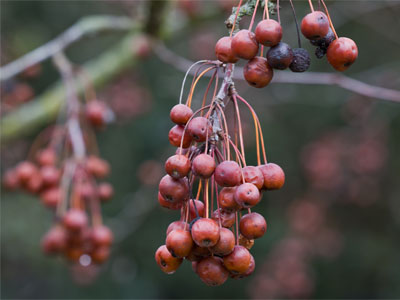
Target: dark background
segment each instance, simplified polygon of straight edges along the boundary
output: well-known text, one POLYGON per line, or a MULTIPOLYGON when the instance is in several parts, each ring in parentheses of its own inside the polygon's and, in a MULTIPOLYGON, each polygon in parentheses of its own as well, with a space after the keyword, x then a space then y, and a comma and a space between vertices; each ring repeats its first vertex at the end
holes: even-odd
MULTIPOLYGON (((178 218, 178 213, 160 208, 157 202, 158 178, 163 174, 163 162, 175 151, 168 143, 168 132, 172 124, 169 118, 169 110, 178 100, 183 73, 175 68, 160 61, 156 55, 151 55, 133 68, 122 73, 99 90, 99 98, 117 106, 123 101, 131 103, 123 116, 98 134, 101 156, 111 163, 112 173, 109 179, 116 191, 113 201, 103 206, 104 222, 114 230, 116 237, 110 260, 100 267, 72 266, 61 259, 45 257, 39 247, 41 237, 52 224, 52 213, 40 205, 37 198, 23 193, 1 192, 1 298, 250 298, 400 298, 400 157, 400 104, 364 97, 333 86, 274 84, 257 91, 243 82, 237 81, 237 90, 255 109, 261 121, 269 160, 280 164, 286 173, 286 184, 283 190, 265 193, 262 202, 254 210, 264 215, 268 223, 268 233, 251 249, 256 261, 256 272, 248 278, 238 281, 230 280, 220 287, 206 287, 192 271, 190 264, 184 263, 173 276, 161 272, 154 260, 154 251, 164 242, 166 226, 178 218), (153 173, 146 172, 148 165, 153 173)), ((359 59, 345 74, 370 84, 399 89, 399 59, 400 1, 327 1, 338 34, 354 38, 359 48, 359 59)), ((56 36, 83 16, 97 14, 138 16, 145 1, 1 1, 1 49, 2 65, 37 47, 56 36)), ((174 2, 168 9, 173 16, 168 23, 171 28, 181 22, 187 22, 184 29, 172 33, 165 43, 176 53, 191 60, 214 59, 214 44, 226 32, 224 22, 230 11, 223 8, 230 1, 194 1, 185 4, 174 2)), ((96 56, 122 38, 125 33, 116 32, 86 39, 68 48, 66 55, 74 62, 80 64, 96 56)), ((2 144, 1 153, 2 172, 24 158, 34 137, 42 128, 38 127, 32 135, 2 144)), ((45 61, 40 76, 33 79, 17 79, 30 85, 37 96, 59 77, 50 61, 45 61)), ((294 46, 296 42, 295 30, 288 1, 281 1, 284 40, 294 46)), ((244 113, 247 156, 250 163, 255 163, 255 144, 251 118, 244 113)), ((311 71, 334 72, 325 59, 317 60, 313 54, 311 71)), ((308 9, 307 1, 295 1, 298 16, 302 17, 308 9)), ((312 54, 313 48, 303 39, 304 46, 312 54)))

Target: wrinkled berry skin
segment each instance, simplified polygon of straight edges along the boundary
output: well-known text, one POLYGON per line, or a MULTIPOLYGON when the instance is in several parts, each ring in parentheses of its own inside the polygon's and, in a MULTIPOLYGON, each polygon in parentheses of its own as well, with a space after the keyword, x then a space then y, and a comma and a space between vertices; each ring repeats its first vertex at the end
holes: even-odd
POLYGON ((306 38, 310 40, 314 40, 323 38, 328 33, 329 29, 329 22, 327 17, 323 12, 319 11, 314 11, 314 12, 307 14, 303 19, 301 23, 301 31, 306 38))
POLYGON ((282 38, 282 28, 280 24, 276 21, 272 19, 269 19, 259 22, 255 30, 255 32, 256 40, 261 44, 268 47, 276 46, 281 40, 282 38))
POLYGON ((206 284, 210 286, 218 286, 223 284, 227 280, 229 276, 229 272, 225 268, 222 263, 221 259, 214 257, 203 258, 199 263, 198 261, 196 268, 196 272, 202 281, 206 284))
POLYGON ((310 43, 315 46, 319 47, 323 49, 327 49, 331 43, 335 40, 335 36, 331 28, 329 28, 328 33, 322 38, 315 40, 310 40, 310 43))
POLYGON ((292 72, 304 72, 310 67, 311 59, 309 54, 307 50, 303 48, 296 48, 294 49, 293 50, 293 60, 289 67, 292 72))
POLYGON ((338 71, 345 71, 354 63, 358 56, 358 49, 356 43, 351 39, 344 37, 342 37, 333 41, 328 48, 327 53, 327 58, 329 63, 338 71))
POLYGON ((243 29, 236 33, 232 40, 231 46, 233 51, 235 55, 236 56, 243 59, 249 60, 256 56, 258 52, 259 46, 254 33, 248 30, 243 29))
POLYGON ((216 44, 215 49, 216 56, 221 62, 226 63, 236 63, 239 59, 234 53, 231 46, 232 41, 232 37, 226 36, 218 40, 216 44))
POLYGON ((263 174, 264 178, 264 186, 263 188, 267 190, 273 190, 280 189, 284 185, 285 179, 285 174, 281 167, 279 165, 272 163, 267 163, 267 164, 259 166, 259 168, 263 174))
POLYGON ((289 67, 289 66, 292 62, 293 58, 293 52, 291 48, 288 44, 281 42, 279 44, 269 49, 267 53, 267 60, 270 66, 275 69, 283 70, 289 67))
POLYGON ((269 84, 273 77, 273 70, 268 63, 266 58, 258 56, 256 56, 248 62, 245 66, 243 70, 244 77, 249 84, 254 87, 259 88, 263 88, 269 84))

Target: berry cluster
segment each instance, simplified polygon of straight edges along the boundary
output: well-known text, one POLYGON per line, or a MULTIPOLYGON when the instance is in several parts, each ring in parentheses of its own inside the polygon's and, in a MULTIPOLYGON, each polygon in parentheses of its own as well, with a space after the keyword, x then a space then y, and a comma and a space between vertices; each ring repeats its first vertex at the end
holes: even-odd
MULTIPOLYGON (((67 110, 65 117, 65 123, 47 128, 39 135, 33 144, 27 160, 21 162, 14 168, 7 170, 3 177, 3 186, 10 190, 21 189, 32 194, 39 196, 43 205, 55 211, 55 223, 45 235, 42 240, 42 249, 45 254, 61 254, 71 261, 87 265, 91 263, 102 263, 108 258, 113 237, 111 230, 102 224, 100 202, 108 202, 113 197, 113 188, 110 183, 97 181, 104 179, 111 171, 108 162, 98 157, 95 137, 92 128, 104 127, 112 114, 104 102, 93 99, 87 99, 87 104, 82 104, 77 98, 67 98, 66 104, 67 110)), ((65 111, 61 109, 59 119, 63 119, 65 111)))
POLYGON ((165 164, 166 175, 160 181, 158 199, 161 206, 174 210, 180 210, 181 219, 168 225, 166 243, 156 251, 155 258, 161 269, 168 274, 174 273, 184 259, 192 262, 193 269, 206 285, 222 285, 229 277, 240 278, 250 275, 254 271, 255 261, 249 250, 254 245, 254 240, 263 236, 267 228, 267 224, 263 216, 250 210, 261 201, 262 191, 279 189, 283 186, 285 178, 283 170, 275 163, 267 163, 260 123, 254 109, 237 93, 231 80, 233 65, 228 65, 226 69, 221 62, 203 62, 196 72, 186 104, 178 104, 171 109, 170 116, 175 125, 169 132, 169 140, 172 145, 178 148, 175 154, 168 159, 165 164), (241 117, 240 116, 239 102, 249 109, 253 117, 257 143, 257 166, 246 165, 241 117), (200 78, 211 70, 215 70, 208 87, 215 80, 215 89, 209 105, 207 102, 208 88, 203 98, 203 102, 200 109, 195 112, 190 108, 195 87, 200 78), (220 68, 225 69, 225 77, 217 96, 218 78, 215 76, 220 68), (227 108, 232 108, 234 116, 234 126, 228 126, 229 121, 226 116, 227 108), (265 163, 261 164, 260 151, 260 140, 265 163), (200 73, 201 69, 207 65, 212 65, 200 73), (231 156, 232 148, 235 154, 234 160, 231 156), (196 188, 197 194, 191 195, 196 188))
MULTIPOLYGON (((269 18, 268 1, 264 4, 265 9, 264 11, 263 20, 258 23, 253 33, 252 29, 259 1, 257 1, 249 28, 240 30, 233 36, 235 21, 230 36, 221 37, 216 44, 215 51, 218 60, 224 63, 235 63, 240 59, 248 60, 243 73, 246 80, 252 87, 261 88, 267 86, 273 78, 273 69, 283 70, 288 68, 294 72, 304 72, 309 68, 311 61, 308 51, 301 47, 299 32, 293 3, 291 3, 296 23, 297 28, 299 48, 292 49, 287 43, 282 42, 283 31, 280 23, 279 10, 279 4, 277 8, 278 12, 278 21, 269 18), (265 58, 263 55, 263 47, 269 47, 265 58), (261 50, 259 55, 259 46, 261 43, 261 50)), ((316 57, 321 58, 326 54, 329 63, 338 71, 344 71, 355 61, 358 55, 358 50, 356 44, 351 39, 344 37, 338 38, 332 23, 327 9, 323 0, 322 1, 327 15, 321 11, 314 11, 311 1, 309 1, 312 12, 305 16, 301 23, 301 33, 316 47, 316 57)), ((239 12, 240 4, 236 11, 239 12)))

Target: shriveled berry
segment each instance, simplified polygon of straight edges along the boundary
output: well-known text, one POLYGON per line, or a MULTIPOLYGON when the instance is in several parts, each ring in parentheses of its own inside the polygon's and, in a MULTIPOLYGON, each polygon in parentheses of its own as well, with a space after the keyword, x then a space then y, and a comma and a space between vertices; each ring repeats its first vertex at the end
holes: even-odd
POLYGON ((332 67, 338 71, 344 71, 350 67, 354 63, 358 56, 358 49, 356 43, 352 40, 343 36, 332 42, 328 48, 327 53, 327 57, 328 61, 332 66, 332 67))
POLYGON ((192 237, 195 243, 201 247, 211 247, 217 244, 219 239, 220 229, 216 221, 206 218, 201 218, 194 223, 191 230, 192 237))
POLYGON ((183 178, 179 179, 175 179, 168 175, 165 175, 161 180, 159 186, 159 190, 160 194, 164 197, 164 199, 170 202, 175 203, 181 202, 187 200, 189 196, 189 188, 187 180, 183 178))
POLYGON ((239 245, 237 245, 231 253, 223 258, 223 263, 227 270, 234 274, 240 274, 245 273, 248 269, 250 265, 251 261, 251 255, 248 250, 244 247, 239 245))
POLYGON ((329 29, 329 21, 327 17, 323 12, 319 11, 315 11, 308 14, 302 19, 301 26, 301 31, 306 38, 312 40, 320 39, 324 37, 328 33, 329 29))
POLYGON ((215 246, 214 246, 210 249, 213 253, 217 255, 224 256, 229 254, 233 251, 235 244, 235 236, 232 231, 226 228, 220 228, 220 236, 219 240, 215 246))
POLYGON ((229 228, 233 226, 235 222, 235 212, 228 210, 226 210, 221 208, 216 210, 215 210, 212 215, 212 219, 216 221, 217 223, 221 222, 221 226, 227 228, 229 228))
POLYGON ((166 246, 167 245, 161 245, 157 250, 155 254, 155 259, 162 271, 168 274, 173 274, 178 268, 181 264, 182 262, 182 258, 176 258, 171 255, 166 246))
POLYGON ((190 171, 191 167, 191 164, 189 159, 184 155, 178 155, 180 154, 172 156, 166 161, 165 165, 165 169, 167 173, 168 174, 172 177, 176 179, 178 179, 187 176, 190 171))
POLYGON ((258 188, 253 184, 251 183, 244 183, 240 185, 236 188, 236 189, 234 197, 236 202, 242 207, 245 208, 250 208, 258 204, 261 199, 261 195, 258 188))
POLYGON ((323 38, 315 40, 310 40, 310 43, 315 46, 319 47, 322 49, 326 50, 329 46, 335 39, 336 38, 331 28, 329 28, 328 32, 323 38))
POLYGON ((264 178, 264 189, 271 190, 280 189, 284 184, 285 180, 285 176, 284 172, 280 166, 276 164, 272 163, 267 163, 267 164, 259 166, 260 169, 263 174, 264 178))
POLYGON ((273 47, 268 50, 267 55, 267 59, 268 63, 272 68, 276 69, 283 70, 289 67, 289 66, 292 62, 293 58, 293 52, 291 48, 288 44, 281 42, 280 43, 273 47))
POLYGON ((254 184, 258 189, 261 189, 263 186, 264 182, 264 178, 262 173, 258 167, 252 166, 247 166, 242 169, 242 170, 245 182, 254 184))
POLYGON ((239 184, 241 180, 241 171, 240 167, 238 163, 234 161, 223 161, 223 162, 219 164, 216 168, 214 176, 216 181, 220 186, 225 187, 231 187, 235 186, 239 184))
POLYGON ((275 46, 276 45, 281 41, 282 37, 282 28, 280 24, 276 21, 272 19, 266 19, 268 20, 263 20, 259 22, 255 30, 255 35, 258 42, 263 45, 269 47, 275 46))
POLYGON ((241 218, 239 225, 240 231, 242 235, 248 239, 256 239, 262 237, 265 233, 267 229, 267 224, 263 216, 257 213, 253 212, 245 215, 241 218))
POLYGON ((268 63, 266 58, 260 56, 256 56, 248 62, 245 66, 243 70, 244 77, 249 84, 254 87, 258 88, 262 88, 268 85, 273 77, 273 70, 268 63))
POLYGON ((182 147, 184 148, 188 148, 192 142, 192 138, 190 134, 189 134, 187 130, 185 132, 185 127, 181 125, 174 125, 169 132, 169 138, 170 144, 176 147, 180 147, 181 145, 181 141, 182 141, 182 147), (182 137, 184 133, 183 142, 182 137))
POLYGON ((209 257, 203 259, 197 263, 196 272, 202 281, 206 284, 210 286, 217 286, 221 285, 228 279, 229 273, 225 268, 220 258, 214 257, 209 257))
POLYGON ((180 125, 185 125, 191 117, 192 117, 193 113, 192 109, 186 105, 182 104, 177 104, 171 109, 170 113, 170 117, 173 123, 180 125))
POLYGON ((206 141, 207 137, 207 135, 209 139, 212 133, 212 128, 210 123, 207 118, 203 117, 195 117, 197 118, 194 118, 188 123, 187 128, 188 132, 194 140, 198 142, 202 142, 206 141))
POLYGON ((242 29, 233 37, 231 45, 233 53, 238 57, 244 59, 249 60, 256 56, 258 52, 259 46, 254 33, 248 30, 242 29))
POLYGON ((253 239, 249 239, 245 237, 241 234, 239 236, 239 245, 243 246, 249 250, 253 247, 254 243, 254 240, 253 239))
POLYGON ((192 170, 195 175, 200 177, 204 179, 210 178, 214 172, 216 166, 214 158, 212 156, 203 153, 197 156, 193 159, 192 166, 192 170))
POLYGON ((215 49, 216 56, 219 61, 226 63, 236 63, 239 59, 234 53, 231 46, 232 41, 232 37, 226 36, 221 38, 220 38, 216 44, 215 49))
POLYGON ((292 72, 304 72, 310 67, 311 59, 309 54, 307 50, 303 48, 296 48, 294 49, 293 50, 293 60, 289 67, 292 72))
POLYGON ((166 242, 166 246, 168 250, 174 257, 178 257, 183 258, 189 255, 192 249, 193 245, 194 245, 193 240, 189 231, 181 229, 177 229, 172 231, 167 235, 166 242))

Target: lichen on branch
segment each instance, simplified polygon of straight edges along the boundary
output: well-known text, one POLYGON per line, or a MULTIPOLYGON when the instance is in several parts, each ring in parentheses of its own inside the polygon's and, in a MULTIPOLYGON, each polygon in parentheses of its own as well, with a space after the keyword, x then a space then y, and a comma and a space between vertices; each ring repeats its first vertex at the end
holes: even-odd
MULTIPOLYGON (((258 0, 248 0, 247 2, 240 7, 238 15, 236 20, 235 31, 239 31, 239 24, 241 20, 244 16, 251 16, 254 12, 257 1, 258 0)), ((235 17, 238 7, 233 7, 232 9, 232 13, 225 22, 226 28, 227 26, 228 30, 232 28, 235 21, 235 17)), ((276 10, 276 3, 271 2, 273 1, 268 1, 268 9, 271 14, 274 14, 276 10)), ((266 0, 262 0, 264 1, 261 1, 261 7, 264 7, 265 5, 266 0)))

